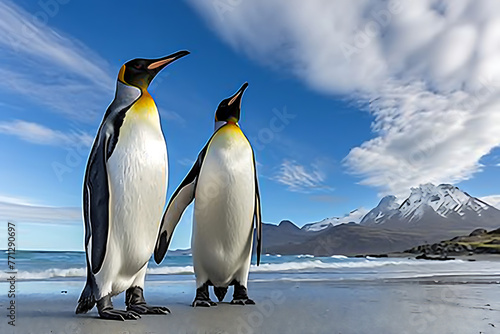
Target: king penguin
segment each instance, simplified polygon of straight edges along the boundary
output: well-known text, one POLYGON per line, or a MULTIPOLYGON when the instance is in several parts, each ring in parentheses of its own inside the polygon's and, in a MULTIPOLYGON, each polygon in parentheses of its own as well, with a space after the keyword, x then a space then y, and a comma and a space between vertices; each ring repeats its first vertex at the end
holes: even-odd
POLYGON ((245 83, 234 95, 222 101, 215 112, 215 130, 205 147, 201 151, 193 167, 172 196, 165 211, 159 233, 154 256, 157 263, 161 262, 167 250, 174 230, 185 208, 195 199, 192 238, 192 254, 197 287, 196 296, 192 306, 210 307, 217 304, 210 300, 208 287, 212 285, 219 301, 223 300, 229 285, 234 285, 233 304, 256 304, 247 295, 247 284, 252 252, 254 225, 257 232, 257 264, 260 264, 261 242, 261 212, 259 191, 254 152, 249 142, 239 127, 242 94, 249 84, 245 83))
POLYGON ((147 90, 154 77, 165 67, 176 60, 187 55, 189 51, 180 51, 171 55, 157 59, 136 59, 129 61, 122 66, 118 75, 115 98, 107 109, 91 149, 86 169, 83 187, 83 212, 85 227, 85 243, 87 267, 87 281, 77 305, 76 313, 85 313, 91 310, 96 303, 100 318, 119 320, 140 318, 140 314, 166 314, 170 311, 165 307, 155 307, 147 304, 143 295, 144 282, 148 262, 153 252, 166 200, 166 193, 168 178, 168 168, 167 149, 156 104, 147 90), (126 311, 113 309, 111 297, 126 290, 126 311))

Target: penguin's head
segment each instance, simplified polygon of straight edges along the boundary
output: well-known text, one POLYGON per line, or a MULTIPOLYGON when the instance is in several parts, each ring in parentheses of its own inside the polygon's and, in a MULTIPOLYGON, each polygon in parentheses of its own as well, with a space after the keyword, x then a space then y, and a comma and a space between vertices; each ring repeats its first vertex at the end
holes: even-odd
POLYGON ((169 64, 180 58, 181 58, 191 53, 187 51, 180 51, 168 56, 157 59, 133 59, 124 64, 120 70, 118 77, 118 80, 125 84, 143 89, 147 89, 154 77, 164 68, 169 64))
POLYGON ((238 120, 239 122, 241 107, 241 102, 242 96, 245 90, 249 86, 246 81, 239 90, 232 96, 223 100, 219 105, 217 109, 215 114, 216 130, 223 125, 228 123, 232 123, 237 124, 238 120))

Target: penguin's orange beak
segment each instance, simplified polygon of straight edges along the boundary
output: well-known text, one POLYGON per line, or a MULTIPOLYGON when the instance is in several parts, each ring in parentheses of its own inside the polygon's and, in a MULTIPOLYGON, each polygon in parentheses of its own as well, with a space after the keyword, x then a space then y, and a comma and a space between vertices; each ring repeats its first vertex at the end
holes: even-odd
POLYGON ((168 65, 176 60, 181 58, 189 54, 191 52, 183 50, 185 51, 180 51, 165 57, 159 59, 151 60, 151 62, 147 67, 147 69, 154 73, 154 75, 155 75, 168 65))

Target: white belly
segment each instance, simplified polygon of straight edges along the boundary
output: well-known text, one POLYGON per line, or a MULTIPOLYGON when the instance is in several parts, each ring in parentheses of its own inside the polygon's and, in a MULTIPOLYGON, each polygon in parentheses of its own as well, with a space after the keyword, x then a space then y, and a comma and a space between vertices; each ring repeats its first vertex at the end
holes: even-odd
POLYGON ((107 164, 110 194, 110 211, 108 244, 105 260, 103 265, 110 277, 104 280, 112 280, 112 290, 117 292, 126 289, 140 269, 144 267, 152 255, 165 203, 168 172, 167 152, 164 138, 159 125, 149 121, 140 119, 131 120, 126 118, 121 128, 118 142, 107 164))
POLYGON ((197 276, 204 276, 215 285, 222 286, 229 284, 234 278, 235 274, 244 267, 248 267, 251 254, 253 225, 253 217, 255 201, 255 184, 252 151, 249 143, 237 127, 226 126, 218 132, 209 147, 198 179, 195 197, 192 246, 194 267, 197 276))

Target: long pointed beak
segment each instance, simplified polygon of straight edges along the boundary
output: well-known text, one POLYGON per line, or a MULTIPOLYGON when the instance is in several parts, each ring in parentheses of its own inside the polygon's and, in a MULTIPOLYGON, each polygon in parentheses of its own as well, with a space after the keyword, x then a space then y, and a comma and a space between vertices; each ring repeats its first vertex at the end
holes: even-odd
POLYGON ((185 50, 184 51, 180 51, 165 57, 154 60, 152 60, 150 64, 147 66, 148 70, 152 70, 155 74, 159 72, 165 67, 169 64, 189 54, 190 54, 190 52, 185 50))
POLYGON ((233 103, 237 101, 241 101, 241 96, 242 98, 243 93, 246 89, 248 87, 248 83, 246 81, 239 90, 233 95, 228 103, 228 106, 232 105, 233 103))

